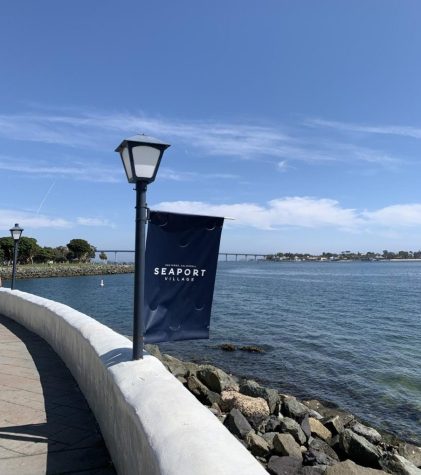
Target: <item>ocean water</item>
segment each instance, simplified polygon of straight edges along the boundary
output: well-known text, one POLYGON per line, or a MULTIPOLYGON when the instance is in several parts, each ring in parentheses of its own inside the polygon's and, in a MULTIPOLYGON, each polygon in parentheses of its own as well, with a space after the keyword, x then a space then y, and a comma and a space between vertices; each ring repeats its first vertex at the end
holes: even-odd
MULTIPOLYGON (((332 403, 355 414, 368 423, 421 445, 421 262, 394 262, 280 263, 260 261, 219 262, 213 305, 210 340, 202 340, 161 344, 161 350, 185 359, 202 362, 210 362, 238 375, 253 378, 265 384, 301 398, 315 398, 332 403), (216 347, 223 342, 237 345, 258 345, 266 351, 262 355, 242 351, 224 352, 216 347)), ((132 335, 133 274, 25 280, 17 281, 16 288, 65 303, 91 316, 126 335, 132 335), (99 286, 102 277, 106 286, 99 286)))

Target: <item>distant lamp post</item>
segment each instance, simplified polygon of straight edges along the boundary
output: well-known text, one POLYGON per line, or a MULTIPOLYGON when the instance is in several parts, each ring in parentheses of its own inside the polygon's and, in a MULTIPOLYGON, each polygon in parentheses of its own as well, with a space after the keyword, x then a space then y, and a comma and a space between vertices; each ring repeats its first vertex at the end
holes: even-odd
POLYGON ((163 153, 170 146, 156 139, 143 135, 137 135, 124 140, 115 151, 120 153, 128 181, 136 184, 136 223, 135 246, 135 264, 133 342, 133 360, 142 359, 144 344, 144 305, 145 297, 144 293, 145 263, 145 231, 148 218, 148 210, 146 202, 146 195, 147 185, 155 180, 163 153))
POLYGON ((19 240, 20 240, 22 232, 23 232, 23 228, 20 228, 18 224, 14 224, 16 225, 9 230, 14 241, 13 263, 11 289, 13 290, 15 286, 16 274, 17 259, 18 251, 19 240))

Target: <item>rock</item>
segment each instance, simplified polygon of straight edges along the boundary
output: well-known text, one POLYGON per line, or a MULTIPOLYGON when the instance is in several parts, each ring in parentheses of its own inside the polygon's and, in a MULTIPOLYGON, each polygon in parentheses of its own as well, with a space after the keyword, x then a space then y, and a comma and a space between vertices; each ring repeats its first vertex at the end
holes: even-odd
POLYGON ((398 475, 421 475, 421 469, 417 468, 414 464, 402 456, 397 454, 384 454, 379 460, 380 465, 386 472, 398 475))
POLYGON ((304 466, 299 470, 298 475, 321 475, 325 473, 326 467, 327 466, 322 465, 320 466, 304 466))
POLYGON ((221 399, 220 395, 210 390, 202 383, 200 381, 196 376, 190 375, 187 379, 187 387, 196 397, 199 401, 206 405, 210 406, 214 403, 219 404, 221 399))
MULTIPOLYGON (((304 405, 311 410, 315 411, 321 415, 323 419, 330 419, 338 415, 344 418, 348 417, 350 420, 355 419, 353 415, 345 411, 338 409, 325 406, 320 401, 316 400, 309 400, 307 401, 303 401, 304 405)), ((319 416, 314 418, 319 419, 319 416)))
POLYGON ((287 433, 282 433, 276 435, 273 440, 274 450, 276 453, 281 455, 286 456, 294 457, 302 461, 302 455, 300 447, 291 434, 287 433))
POLYGON ((324 424, 327 429, 331 431, 333 435, 336 435, 342 433, 347 425, 352 421, 354 420, 354 416, 346 414, 342 414, 344 415, 336 415, 324 421, 324 424))
POLYGON ((308 451, 303 454, 303 465, 320 465, 329 466, 338 463, 338 460, 334 459, 330 457, 325 453, 321 451, 315 450, 310 448, 308 451))
POLYGON ((289 397, 284 399, 283 404, 283 413, 288 417, 296 419, 300 421, 304 418, 305 415, 309 413, 309 409, 295 398, 289 397))
POLYGON ((298 443, 303 444, 306 442, 307 438, 300 426, 296 421, 288 417, 284 417, 280 422, 280 431, 284 433, 290 433, 298 443))
POLYGON ((271 415, 266 422, 264 430, 266 431, 264 432, 279 432, 281 427, 280 423, 280 419, 278 417, 271 415))
POLYGON ((231 390, 238 391, 239 388, 237 383, 234 378, 230 376, 222 370, 211 365, 203 365, 199 367, 196 374, 199 380, 204 384, 212 391, 219 393, 226 390, 231 390))
POLYGON ((263 353, 265 352, 263 348, 251 345, 247 346, 243 346, 239 348, 239 350, 254 353, 263 353))
POLYGON ((249 421, 256 429, 269 415, 269 408, 267 403, 264 399, 247 396, 235 391, 223 391, 221 394, 221 408, 228 411, 234 408, 238 409, 249 421))
POLYGON ((418 447, 412 444, 401 442, 398 446, 398 453, 407 459, 411 462, 417 467, 421 467, 421 447, 418 447))
POLYGON ((372 428, 366 426, 358 422, 351 427, 351 429, 356 433, 364 437, 371 442, 375 444, 379 443, 380 442, 382 438, 379 432, 376 430, 372 428))
POLYGON ((314 435, 320 438, 325 441, 331 440, 332 434, 319 420, 318 420, 314 418, 310 417, 309 420, 310 427, 312 435, 314 435))
POLYGON ((167 354, 162 354, 162 362, 173 375, 177 378, 181 380, 183 379, 187 382, 187 375, 194 372, 199 366, 193 363, 185 362, 178 359, 167 354))
POLYGON ((266 441, 271 451, 274 447, 273 444, 273 440, 274 438, 277 434, 277 432, 267 432, 262 435, 263 439, 266 441))
POLYGON ((383 471, 370 468, 363 467, 354 463, 350 460, 346 460, 346 461, 336 464, 332 466, 328 467, 324 473, 324 475, 381 475, 387 473, 383 471))
POLYGON ((236 349, 237 349, 235 345, 227 343, 223 343, 225 344, 218 345, 218 348, 224 351, 231 352, 236 351, 236 349))
POLYGON ((222 413, 220 408, 218 404, 217 403, 213 403, 209 409, 213 414, 219 418, 222 416, 222 413))
POLYGON ((278 457, 280 456, 272 456, 269 460, 267 468, 269 473, 273 475, 293 475, 298 474, 301 467, 301 461, 297 458, 286 456, 278 457))
POLYGON ((310 449, 325 453, 327 455, 332 459, 338 462, 339 458, 334 449, 328 444, 322 440, 320 439, 314 438, 309 444, 309 449, 310 449))
POLYGON ((309 416, 307 413, 302 420, 300 426, 304 433, 307 439, 309 439, 311 436, 311 428, 309 422, 309 416))
POLYGON ((147 344, 146 343, 145 348, 147 352, 161 361, 163 360, 163 356, 160 351, 158 345, 151 344, 147 344))
POLYGON ((254 397, 260 397, 266 400, 268 404, 269 408, 271 414, 274 414, 276 410, 279 410, 279 406, 280 400, 279 393, 275 390, 270 388, 266 388, 260 385, 256 381, 250 380, 244 380, 240 382, 240 386, 239 391, 243 394, 254 397))
POLYGON ((245 438, 247 434, 253 430, 248 421, 238 409, 232 409, 225 419, 224 423, 225 427, 227 427, 230 432, 241 439, 245 438))
POLYGON ((378 461, 381 454, 380 450, 368 441, 368 440, 349 429, 345 429, 343 433, 340 436, 340 442, 341 448, 348 457, 352 460, 360 463, 366 466, 374 468, 379 468, 379 463, 378 461))
POLYGON ((264 457, 268 455, 270 451, 269 445, 264 438, 258 435, 253 432, 249 432, 246 436, 246 440, 247 446, 250 451, 254 456, 259 457, 264 457))

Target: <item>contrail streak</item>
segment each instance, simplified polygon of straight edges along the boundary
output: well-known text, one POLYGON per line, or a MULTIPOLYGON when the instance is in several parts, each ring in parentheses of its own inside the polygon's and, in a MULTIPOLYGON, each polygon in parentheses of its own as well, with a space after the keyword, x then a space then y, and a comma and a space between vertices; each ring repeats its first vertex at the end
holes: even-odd
POLYGON ((47 198, 49 194, 55 185, 56 183, 56 181, 54 181, 44 196, 40 204, 36 213, 36 214, 40 214, 39 213, 47 198))

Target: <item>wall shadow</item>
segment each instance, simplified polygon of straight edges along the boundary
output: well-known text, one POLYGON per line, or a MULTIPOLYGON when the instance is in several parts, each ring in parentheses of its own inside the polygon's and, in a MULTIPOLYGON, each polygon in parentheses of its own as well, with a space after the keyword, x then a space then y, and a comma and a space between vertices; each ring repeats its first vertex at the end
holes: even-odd
POLYGON ((46 474, 53 474, 79 472, 94 470, 97 475, 111 475, 116 473, 113 467, 97 423, 84 397, 72 375, 61 359, 43 339, 7 317, 0 315, 0 323, 24 343, 30 356, 12 351, 7 359, 8 364, 2 366, 7 373, 7 377, 1 378, 0 398, 8 403, 10 408, 16 408, 17 412, 4 419, 19 423, 0 424, 0 446, 22 455, 30 462, 39 463, 46 457, 46 474), (30 357, 35 366, 31 365, 30 357))

